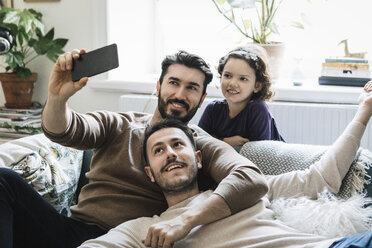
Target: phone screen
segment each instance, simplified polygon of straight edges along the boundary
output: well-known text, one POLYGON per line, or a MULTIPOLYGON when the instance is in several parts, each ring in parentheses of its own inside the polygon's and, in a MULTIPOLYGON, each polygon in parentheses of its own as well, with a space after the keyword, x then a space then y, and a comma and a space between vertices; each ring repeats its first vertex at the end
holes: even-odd
POLYGON ((119 65, 117 49, 117 44, 112 44, 80 55, 79 59, 73 61, 73 67, 71 72, 72 74, 72 81, 79 81, 83 77, 88 77, 96 75, 110 70, 118 67, 119 65))

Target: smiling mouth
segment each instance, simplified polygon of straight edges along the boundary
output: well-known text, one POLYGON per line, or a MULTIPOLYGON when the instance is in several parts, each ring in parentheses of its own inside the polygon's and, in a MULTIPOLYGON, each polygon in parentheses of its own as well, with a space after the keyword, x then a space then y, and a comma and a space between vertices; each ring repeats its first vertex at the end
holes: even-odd
POLYGON ((163 169, 163 172, 169 172, 175 169, 179 169, 185 167, 186 165, 184 163, 180 162, 170 162, 170 163, 166 165, 163 169))
POLYGON ((168 169, 167 167, 165 171, 168 172, 175 169, 182 168, 184 167, 178 164, 176 165, 169 166, 168 169))
POLYGON ((172 107, 176 108, 177 109, 186 109, 186 106, 183 104, 175 102, 171 102, 173 103, 170 103, 172 107))
POLYGON ((233 90, 229 89, 228 88, 227 93, 232 94, 239 94, 240 92, 236 90, 233 90))

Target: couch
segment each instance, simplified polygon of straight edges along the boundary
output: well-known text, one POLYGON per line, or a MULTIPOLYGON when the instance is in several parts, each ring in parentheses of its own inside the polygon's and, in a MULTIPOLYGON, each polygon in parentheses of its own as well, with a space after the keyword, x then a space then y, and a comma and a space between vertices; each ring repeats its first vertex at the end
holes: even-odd
MULTIPOLYGON (((360 148, 349 172, 345 178, 340 192, 336 195, 325 191, 318 195, 318 199, 309 199, 305 197, 276 200, 269 205, 274 211, 276 218, 295 228, 305 232, 323 235, 330 237, 344 236, 372 229, 372 202, 369 197, 372 191, 371 185, 372 165, 372 153, 367 150, 360 148)), ((0 145, 0 166, 13 169, 29 183, 62 214, 69 215, 69 207, 77 203, 80 190, 88 181, 84 174, 89 170, 92 151, 80 151, 53 143, 42 134, 38 134, 10 141, 0 145)), ((297 169, 304 169, 319 158, 326 150, 328 146, 318 146, 291 144, 275 141, 259 141, 257 142, 248 142, 240 149, 240 153, 251 160, 266 174, 278 174, 297 169)))

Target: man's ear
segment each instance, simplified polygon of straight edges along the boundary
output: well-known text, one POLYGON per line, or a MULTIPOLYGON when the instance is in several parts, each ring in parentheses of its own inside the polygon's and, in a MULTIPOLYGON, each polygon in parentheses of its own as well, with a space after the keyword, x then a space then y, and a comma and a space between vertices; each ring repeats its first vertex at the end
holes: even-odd
POLYGON ((256 82, 255 85, 255 87, 253 91, 255 93, 257 93, 261 91, 263 87, 263 83, 259 82, 256 82))
POLYGON ((144 168, 146 173, 149 178, 150 178, 151 182, 155 182, 155 180, 152 174, 151 170, 149 166, 145 166, 144 168))
POLYGON ((202 97, 198 107, 200 108, 205 99, 207 95, 207 93, 204 93, 204 95, 202 97))
POLYGON ((198 165, 198 169, 201 169, 202 167, 202 154, 200 150, 197 150, 195 153, 195 154, 197 161, 198 165))
POLYGON ((159 95, 160 87, 160 83, 161 82, 157 81, 156 88, 156 95, 158 98, 159 95))

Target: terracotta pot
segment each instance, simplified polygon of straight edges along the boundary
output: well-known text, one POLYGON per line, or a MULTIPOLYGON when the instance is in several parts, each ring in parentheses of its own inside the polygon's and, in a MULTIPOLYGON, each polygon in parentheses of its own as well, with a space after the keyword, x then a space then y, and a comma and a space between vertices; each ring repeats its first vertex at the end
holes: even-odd
POLYGON ((6 108, 21 109, 26 109, 30 108, 32 101, 33 90, 34 84, 37 79, 37 73, 33 73, 31 77, 26 81, 21 78, 14 73, 0 73, 0 79, 6 101, 5 106, 6 108))
POLYGON ((284 43, 276 42, 272 42, 274 43, 262 44, 256 44, 264 48, 268 54, 269 58, 269 67, 270 73, 272 77, 274 80, 280 78, 281 68, 283 64, 283 60, 285 51, 285 47, 284 43))

